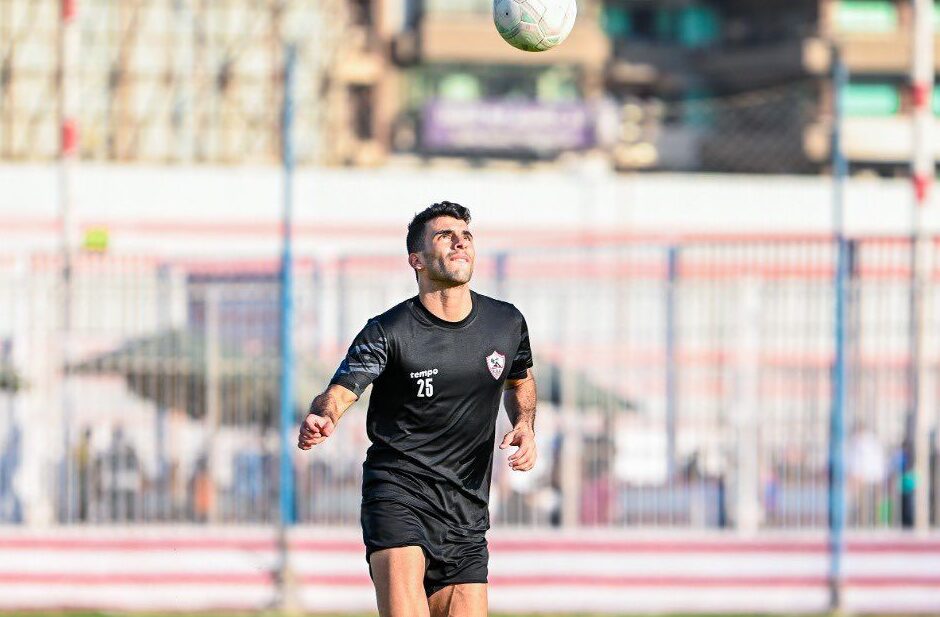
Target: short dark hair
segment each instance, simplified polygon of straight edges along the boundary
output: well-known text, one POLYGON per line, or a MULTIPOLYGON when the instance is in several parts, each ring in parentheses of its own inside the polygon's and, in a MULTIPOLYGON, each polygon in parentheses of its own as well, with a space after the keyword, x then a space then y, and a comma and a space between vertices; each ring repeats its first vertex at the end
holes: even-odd
POLYGON ((447 216, 461 220, 469 224, 471 217, 469 210, 460 204, 448 201, 443 201, 433 204, 415 215, 409 224, 406 243, 408 254, 422 252, 424 245, 424 233, 426 223, 438 217, 447 216))

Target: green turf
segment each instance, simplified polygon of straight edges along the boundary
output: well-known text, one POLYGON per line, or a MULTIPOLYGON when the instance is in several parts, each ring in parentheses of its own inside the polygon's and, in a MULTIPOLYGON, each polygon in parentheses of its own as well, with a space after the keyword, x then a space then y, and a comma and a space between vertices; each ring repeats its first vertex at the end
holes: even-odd
MULTIPOLYGON (((46 611, 26 612, 22 611, 8 612, 0 610, 0 616, 7 617, 297 617, 297 615, 284 615, 272 612, 223 613, 163 613, 141 612, 107 612, 85 611, 53 612, 46 611)), ((517 613, 506 614, 490 614, 490 617, 627 617, 627 615, 617 615, 606 613, 517 613)), ((649 615, 645 617, 791 617, 783 614, 741 614, 732 615, 710 614, 693 615, 687 614, 658 614, 654 616, 649 615)), ((302 615, 312 617, 377 617, 377 613, 342 613, 338 614, 328 613, 303 613, 302 615)), ((834 617, 831 615, 801 615, 792 617, 834 617)), ((898 615, 869 615, 868 617, 901 617, 898 615)), ((940 617, 940 615, 932 616, 918 613, 917 617, 940 617)), ((629 614, 629 617, 643 617, 642 615, 629 614)))

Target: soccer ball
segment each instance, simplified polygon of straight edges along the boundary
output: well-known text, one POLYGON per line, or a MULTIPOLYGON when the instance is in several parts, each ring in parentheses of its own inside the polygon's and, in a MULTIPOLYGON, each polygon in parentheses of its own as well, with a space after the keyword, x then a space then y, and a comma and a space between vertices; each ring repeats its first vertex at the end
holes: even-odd
POLYGON ((556 46, 565 40, 571 31, 577 15, 577 7, 576 0, 494 0, 494 20, 497 30, 504 40, 516 48, 526 51, 544 51, 556 46))

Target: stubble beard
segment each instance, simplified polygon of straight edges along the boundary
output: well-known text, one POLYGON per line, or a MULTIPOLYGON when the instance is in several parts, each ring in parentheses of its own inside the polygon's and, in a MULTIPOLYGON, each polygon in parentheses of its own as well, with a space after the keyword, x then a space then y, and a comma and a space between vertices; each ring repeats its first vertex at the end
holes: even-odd
POLYGON ((442 285, 446 287, 453 287, 465 284, 471 280, 473 271, 473 264, 468 262, 464 268, 458 267, 459 262, 452 262, 456 265, 450 270, 446 261, 441 260, 436 262, 433 267, 428 268, 429 279, 434 282, 442 285))

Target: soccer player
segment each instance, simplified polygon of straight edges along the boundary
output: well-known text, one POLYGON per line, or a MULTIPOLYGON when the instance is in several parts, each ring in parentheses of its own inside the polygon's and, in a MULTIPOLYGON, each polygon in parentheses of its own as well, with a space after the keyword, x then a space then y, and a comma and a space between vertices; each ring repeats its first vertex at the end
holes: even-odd
POLYGON ((488 504, 496 421, 501 393, 513 427, 503 438, 499 448, 518 447, 509 457, 509 466, 515 471, 529 471, 537 461, 534 428, 536 393, 527 327, 522 314, 512 305, 470 290, 475 254, 469 211, 459 204, 444 201, 417 214, 407 228, 408 263, 416 272, 418 295, 369 320, 350 347, 327 389, 315 398, 299 432, 298 446, 305 451, 329 438, 343 414, 372 382, 373 388, 367 415, 367 432, 371 443, 363 469, 361 520, 366 553, 381 617, 487 616, 488 504))

